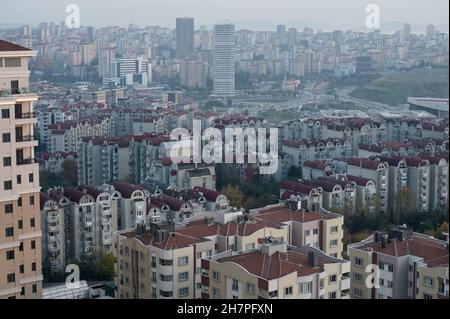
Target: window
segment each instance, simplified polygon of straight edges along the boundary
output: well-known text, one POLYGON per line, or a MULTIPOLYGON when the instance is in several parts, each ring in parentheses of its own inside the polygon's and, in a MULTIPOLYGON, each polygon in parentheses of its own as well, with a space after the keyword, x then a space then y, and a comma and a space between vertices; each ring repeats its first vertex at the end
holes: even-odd
POLYGON ((2 109, 1 115, 2 113, 2 118, 5 119, 10 118, 10 110, 8 109, 2 109))
POLYGON ((254 294, 255 292, 255 285, 251 283, 247 283, 247 292, 250 294, 254 294))
POLYGON ((9 273, 11 274, 7 274, 7 283, 15 283, 15 274, 13 273, 9 273))
POLYGON ((334 226, 330 228, 330 233, 333 234, 337 234, 338 232, 338 228, 339 230, 338 226, 334 226))
POLYGON ((363 297, 362 296, 362 290, 357 288, 354 288, 354 295, 359 298, 363 297))
POLYGON ((188 265, 189 261, 189 257, 187 256, 183 256, 185 257, 179 257, 178 260, 178 266, 183 266, 188 265))
POLYGON ((213 293, 213 297, 219 299, 220 297, 220 289, 218 288, 213 288, 212 295, 213 293))
POLYGON ((34 182, 34 177, 33 173, 30 173, 29 176, 29 182, 32 183, 34 182))
POLYGON ((332 248, 337 247, 338 243, 338 240, 331 240, 330 243, 330 248, 332 248))
POLYGON ((324 278, 321 278, 319 282, 319 288, 320 290, 324 288, 324 278))
POLYGON ((336 292, 332 292, 330 293, 329 294, 329 299, 336 299, 336 292))
POLYGON ((433 296, 429 294, 425 293, 423 293, 423 299, 433 299, 433 296))
POLYGON ((310 230, 306 230, 305 232, 305 236, 309 236, 310 234, 310 230))
POLYGON ((21 65, 21 59, 19 58, 5 58, 5 67, 20 67, 21 65))
POLYGON ((23 229, 23 222, 24 221, 20 220, 18 222, 18 229, 23 229))
POLYGON ((25 295, 25 287, 22 287, 21 290, 21 294, 20 292, 21 296, 23 296, 25 295))
POLYGON ((23 274, 24 272, 24 265, 23 264, 19 266, 19 270, 20 274, 23 274))
POLYGON ((18 200, 17 205, 18 203, 18 207, 22 207, 22 197, 19 197, 18 200))
POLYGON ((31 218, 30 221, 30 227, 35 227, 35 218, 31 218))
POLYGON ((8 237, 13 237, 14 235, 14 229, 13 227, 9 227, 5 229, 5 236, 8 237))
POLYGON ((31 242, 31 248, 32 250, 36 249, 36 241, 34 240, 32 241, 31 242))
POLYGON ((173 261, 172 260, 160 259, 160 265, 165 266, 171 266, 173 265, 173 261))
POLYGON ((11 165, 11 157, 4 157, 3 160, 3 166, 6 167, 10 167, 11 165))
POLYGON ((34 284, 32 286, 32 293, 37 293, 37 286, 38 285, 34 284))
POLYGON ((289 296, 293 294, 293 288, 292 286, 290 287, 285 288, 285 296, 289 296))
POLYGON ((4 190, 12 190, 12 181, 4 181, 4 190))
POLYGON ((179 281, 187 281, 189 277, 189 273, 187 272, 181 272, 183 273, 179 273, 179 281))
POLYGON ((34 261, 32 264, 32 268, 31 266, 32 270, 32 271, 36 271, 36 264, 34 261))
POLYGON ((387 287, 389 288, 393 288, 393 282, 391 281, 387 281, 387 287))
POLYGON ((11 139, 10 137, 10 133, 3 133, 2 135, 2 139, 3 143, 10 143, 11 139))
POLYGON ((377 299, 384 299, 384 296, 380 293, 377 294, 377 299))
POLYGON ((218 281, 220 281, 220 273, 216 271, 213 271, 213 280, 218 281))
POLYGON ((300 283, 300 293, 303 294, 307 294, 312 293, 312 282, 306 282, 304 283, 300 283))
POLYGON ((169 275, 162 275, 162 273, 160 276, 160 280, 164 282, 169 282, 173 281, 173 276, 169 275))
POLYGON ((183 287, 185 288, 180 288, 179 291, 179 297, 187 297, 189 294, 189 288, 187 287, 183 287))
POLYGON ((13 212, 13 204, 5 204, 5 213, 8 214, 14 213, 13 212))
POLYGON ((433 278, 429 277, 424 277, 424 285, 427 286, 432 287, 433 285, 433 278))
POLYGON ((169 298, 173 297, 173 292, 171 291, 166 291, 160 290, 160 295, 165 298, 169 298))
POLYGON ((337 282, 337 275, 333 275, 329 276, 329 283, 332 284, 337 282))
POLYGON ((20 242, 19 247, 19 251, 21 251, 22 253, 23 249, 23 242, 20 242))
POLYGON ((196 255, 197 259, 201 259, 202 257, 202 252, 197 252, 196 255))
POLYGON ((364 264, 363 259, 359 258, 355 258, 355 265, 359 267, 362 267, 364 264))
POLYGON ((30 196, 29 201, 30 205, 34 205, 35 201, 34 200, 34 196, 32 196, 34 195, 30 196))
POLYGON ((394 266, 392 265, 388 265, 388 272, 393 272, 394 270, 394 266))
POLYGON ((318 233, 318 229, 316 228, 317 229, 313 229, 313 235, 317 235, 318 233))
POLYGON ((11 251, 7 251, 6 254, 6 260, 13 260, 14 258, 14 250, 9 250, 11 251))
POLYGON ((358 282, 362 282, 363 278, 362 274, 358 273, 355 272, 354 275, 354 280, 358 282))
POLYGON ((21 175, 17 175, 16 181, 17 179, 17 184, 19 184, 20 186, 21 182, 21 175))
POLYGON ((238 281, 239 280, 233 279, 232 280, 232 290, 237 292, 239 290, 238 281))

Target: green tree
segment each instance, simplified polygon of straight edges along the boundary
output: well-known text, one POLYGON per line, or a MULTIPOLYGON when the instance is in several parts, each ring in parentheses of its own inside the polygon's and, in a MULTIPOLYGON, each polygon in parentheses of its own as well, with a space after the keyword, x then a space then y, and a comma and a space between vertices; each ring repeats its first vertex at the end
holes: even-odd
POLYGON ((77 177, 78 173, 77 162, 76 160, 65 160, 62 164, 62 175, 64 179, 65 179, 75 186, 77 183, 77 177))
POLYGON ((222 192, 228 199, 232 205, 238 208, 242 208, 244 204, 244 195, 238 186, 229 185, 224 188, 223 188, 222 192))
POLYGON ((394 205, 395 205, 394 209, 395 217, 394 215, 395 222, 399 225, 403 219, 411 213, 412 209, 413 198, 411 190, 408 188, 402 188, 395 196, 394 201, 394 205))

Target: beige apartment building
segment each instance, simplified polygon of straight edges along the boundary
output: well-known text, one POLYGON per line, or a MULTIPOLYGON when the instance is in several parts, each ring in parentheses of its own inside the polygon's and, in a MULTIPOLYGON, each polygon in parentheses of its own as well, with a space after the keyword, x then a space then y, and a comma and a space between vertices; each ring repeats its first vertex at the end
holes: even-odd
POLYGON ((351 299, 449 299, 449 264, 448 242, 440 240, 424 234, 414 233, 410 230, 400 227, 390 231, 388 235, 379 232, 375 233, 365 240, 348 246, 348 253, 351 263, 351 299), (373 275, 367 265, 378 265, 378 275, 373 275), (366 280, 370 282, 373 278, 377 285, 370 287, 366 284, 366 280))
POLYGON ((277 241, 271 242, 267 241, 257 250, 235 254, 230 251, 202 260, 202 299, 350 299, 350 262, 345 260, 332 258, 314 247, 293 247, 277 241))
POLYGON ((34 136, 33 126, 38 121, 33 110, 33 104, 38 98, 37 94, 29 93, 29 81, 28 58, 36 56, 36 52, 0 39, 0 158, 0 285, 0 299, 5 298, 17 299, 21 298, 32 299, 41 297, 42 283, 41 258, 41 231, 39 197, 39 166, 34 161, 34 148, 39 143, 34 136))
MULTIPOLYGON (((115 271, 115 281, 118 287, 116 298, 151 298, 173 298, 198 299, 202 297, 201 259, 226 252, 241 253, 262 249, 268 239, 298 247, 305 246, 324 251, 333 261, 342 257, 343 217, 323 210, 315 212, 291 210, 281 205, 274 205, 252 211, 248 216, 239 211, 233 210, 201 214, 181 224, 170 224, 162 220, 158 222, 146 222, 142 218, 138 227, 116 232, 114 236, 114 254, 117 259, 115 271)), ((329 292, 337 292, 323 298, 338 298, 345 297, 347 289, 340 288, 329 292), (343 297, 341 290, 345 292, 343 297)), ((147 214, 152 214, 153 207, 149 206, 147 214)))

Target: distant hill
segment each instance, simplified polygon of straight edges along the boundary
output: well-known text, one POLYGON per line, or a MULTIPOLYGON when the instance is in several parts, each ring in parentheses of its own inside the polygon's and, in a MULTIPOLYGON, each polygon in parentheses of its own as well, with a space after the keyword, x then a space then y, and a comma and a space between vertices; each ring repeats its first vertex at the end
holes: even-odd
POLYGON ((407 103, 407 98, 411 96, 424 97, 445 98, 449 98, 449 73, 448 69, 442 68, 435 68, 431 69, 425 68, 406 71, 396 72, 382 76, 359 88, 348 94, 353 97, 382 103, 394 106, 407 103))

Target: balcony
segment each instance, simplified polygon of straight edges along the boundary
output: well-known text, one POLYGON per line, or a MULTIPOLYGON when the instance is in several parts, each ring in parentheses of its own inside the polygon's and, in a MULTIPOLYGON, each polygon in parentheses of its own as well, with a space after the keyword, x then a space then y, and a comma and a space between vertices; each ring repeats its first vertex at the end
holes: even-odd
POLYGON ((15 119, 32 119, 37 118, 37 113, 35 112, 26 112, 24 113, 15 113, 15 119))
POLYGON ((60 249, 59 245, 49 244, 48 247, 49 252, 55 256, 59 251, 60 253, 60 249))
POLYGON ((34 158, 31 158, 27 159, 18 159, 16 163, 18 166, 29 165, 35 164, 35 160, 34 158))
POLYGON ((50 223, 54 223, 58 221, 58 216, 56 215, 49 214, 47 217, 47 222, 50 223))
POLYGON ((111 219, 109 218, 103 218, 105 217, 101 218, 101 224, 102 226, 106 226, 110 225, 111 219))
MULTIPOLYGON (((32 144, 28 146, 30 146, 37 146, 37 143, 34 145, 33 145, 35 141, 36 142, 38 142, 38 138, 37 137, 33 135, 28 135, 30 136, 17 136, 16 139, 16 143, 28 143, 32 144)), ((24 147, 29 145, 19 145, 23 147, 24 147)))

